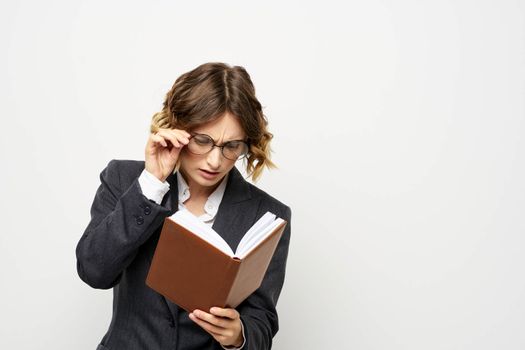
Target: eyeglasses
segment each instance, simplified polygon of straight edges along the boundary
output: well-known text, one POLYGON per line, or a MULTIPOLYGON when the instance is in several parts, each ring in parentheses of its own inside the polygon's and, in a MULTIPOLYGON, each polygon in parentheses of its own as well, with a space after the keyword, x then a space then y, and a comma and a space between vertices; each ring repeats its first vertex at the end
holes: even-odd
POLYGON ((230 160, 236 160, 244 158, 247 154, 249 149, 248 143, 242 140, 237 140, 229 141, 221 145, 217 145, 212 138, 208 135, 204 134, 192 133, 187 146, 188 150, 192 153, 197 155, 201 155, 209 153, 215 147, 221 148, 221 152, 224 157, 230 160))

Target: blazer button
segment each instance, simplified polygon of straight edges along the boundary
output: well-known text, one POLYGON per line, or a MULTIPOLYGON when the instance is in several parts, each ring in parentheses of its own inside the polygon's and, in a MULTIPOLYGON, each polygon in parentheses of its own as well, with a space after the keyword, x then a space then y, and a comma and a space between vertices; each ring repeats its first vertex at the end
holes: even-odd
POLYGON ((136 219, 136 221, 138 225, 142 225, 144 222, 144 218, 142 216, 138 216, 136 219))
POLYGON ((144 213, 145 215, 149 215, 151 212, 151 208, 148 206, 147 205, 144 209, 144 213))

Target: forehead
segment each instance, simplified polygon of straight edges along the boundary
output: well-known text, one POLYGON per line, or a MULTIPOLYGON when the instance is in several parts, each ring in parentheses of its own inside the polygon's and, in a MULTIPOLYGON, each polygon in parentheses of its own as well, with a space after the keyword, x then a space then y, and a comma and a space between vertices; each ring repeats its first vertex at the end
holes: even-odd
POLYGON ((218 118, 209 122, 203 124, 195 127, 193 131, 197 133, 206 134, 210 136, 215 140, 226 140, 241 139, 245 138, 245 133, 239 120, 239 119, 232 114, 227 112, 218 118))

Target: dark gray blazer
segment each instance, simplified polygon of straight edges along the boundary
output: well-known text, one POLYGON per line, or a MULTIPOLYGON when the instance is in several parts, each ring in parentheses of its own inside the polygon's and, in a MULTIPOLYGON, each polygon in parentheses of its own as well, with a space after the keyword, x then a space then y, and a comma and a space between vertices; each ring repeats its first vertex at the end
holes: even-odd
MULTIPOLYGON (((97 190, 91 209, 91 219, 76 248, 77 270, 81 279, 93 288, 106 289, 113 288, 113 310, 112 319, 108 329, 97 349, 127 350, 142 349, 223 349, 212 337, 189 319, 188 313, 144 284, 164 219, 174 213, 178 207, 178 194, 176 174, 172 174, 167 180, 170 184, 170 191, 164 196, 161 206, 147 199, 141 192, 138 178, 145 166, 144 161, 122 160, 112 160, 100 174, 101 184, 97 190)), ((225 239, 234 251, 243 235, 255 221, 268 210, 289 222, 286 228, 260 287, 237 308, 245 328, 246 343, 244 349, 254 350, 271 349, 273 336, 278 332, 278 319, 276 304, 284 281, 290 234, 290 208, 248 182, 242 176, 234 166, 229 175, 225 192, 212 228, 225 239)))

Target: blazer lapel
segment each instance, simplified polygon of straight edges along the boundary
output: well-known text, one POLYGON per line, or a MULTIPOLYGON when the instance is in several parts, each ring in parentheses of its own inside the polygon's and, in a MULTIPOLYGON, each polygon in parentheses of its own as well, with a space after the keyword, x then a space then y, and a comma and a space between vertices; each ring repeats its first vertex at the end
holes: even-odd
POLYGON ((258 205, 252 197, 250 185, 242 176, 235 166, 233 167, 229 174, 224 195, 221 202, 212 228, 221 235, 222 238, 227 242, 235 253, 238 244, 246 232, 255 222, 258 209, 258 205))
POLYGON ((170 190, 169 190, 160 205, 162 205, 170 210, 170 216, 174 214, 178 209, 178 189, 177 174, 173 173, 167 177, 167 181, 170 185, 170 190))

